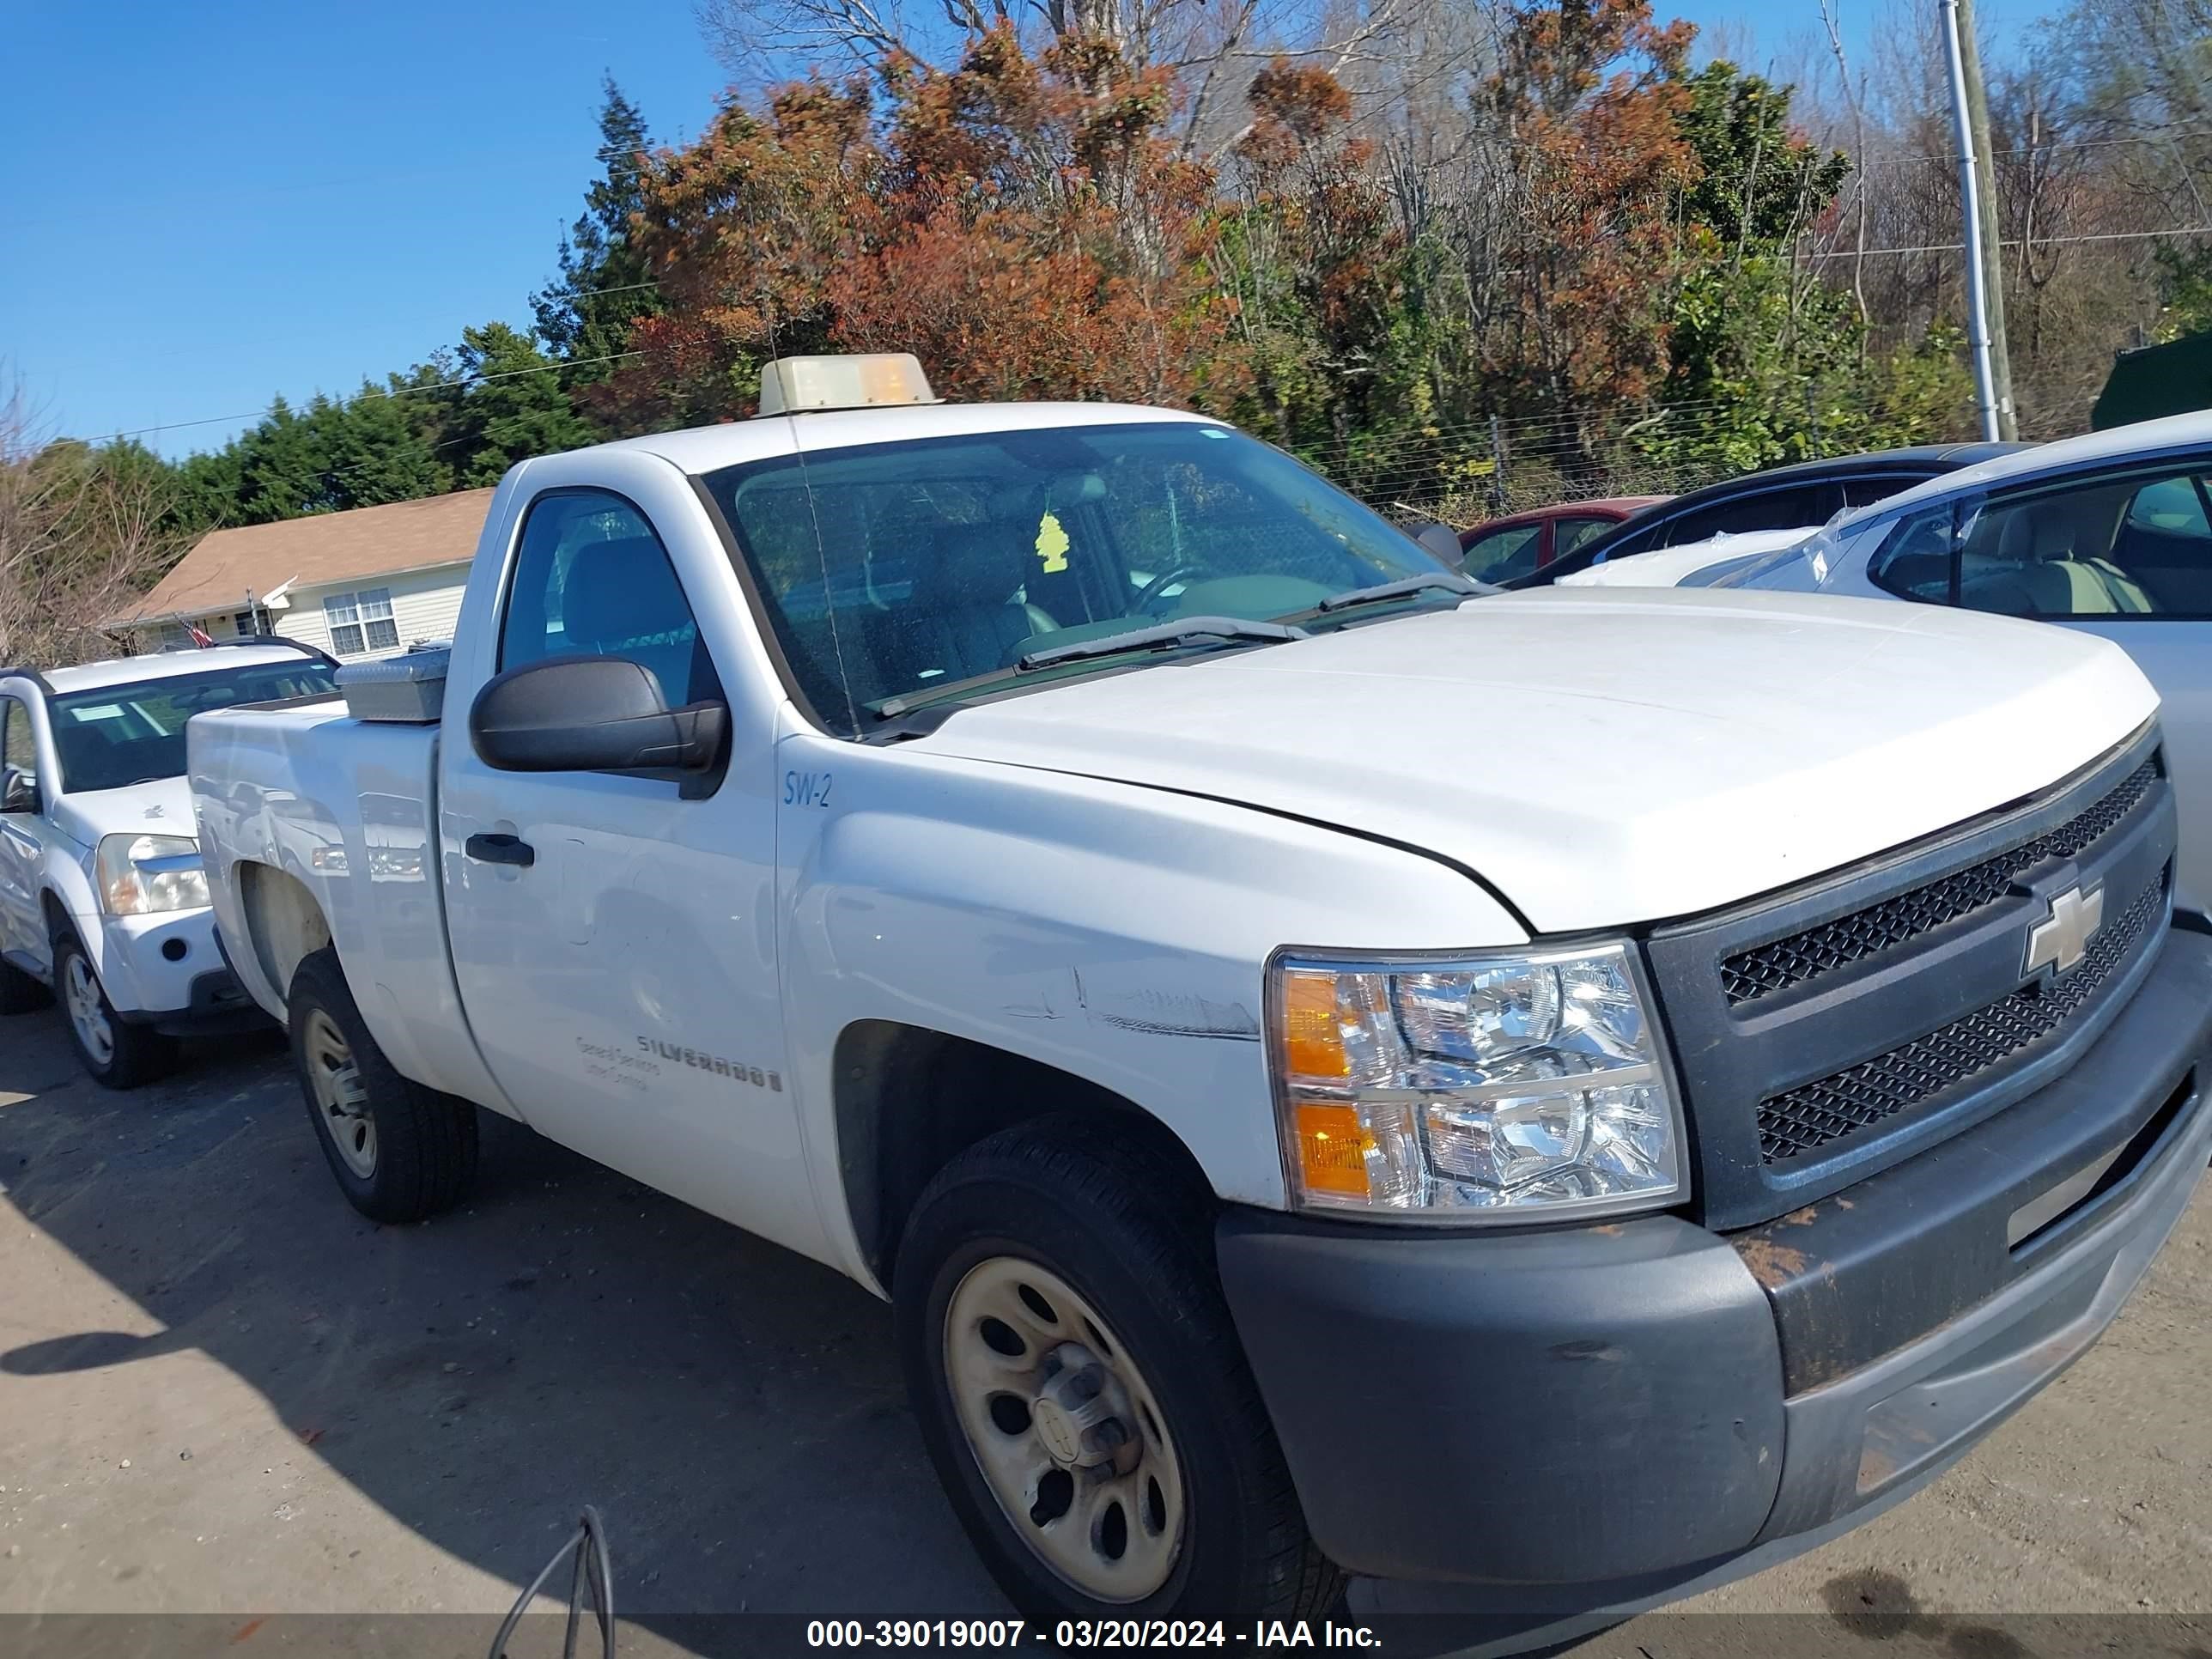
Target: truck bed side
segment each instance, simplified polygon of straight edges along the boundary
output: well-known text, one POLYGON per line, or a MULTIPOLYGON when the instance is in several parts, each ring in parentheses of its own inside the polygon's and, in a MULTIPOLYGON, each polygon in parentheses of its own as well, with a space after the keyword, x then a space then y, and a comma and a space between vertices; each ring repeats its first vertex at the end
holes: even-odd
POLYGON ((462 1010, 447 946, 434 793, 440 728, 433 725, 366 723, 348 718, 342 700, 303 706, 249 708, 198 717, 188 726, 189 770, 213 908, 232 965, 254 1000, 281 1021, 297 961, 325 942, 335 943, 354 997, 379 1044, 400 1072, 422 1084, 519 1117, 481 1060, 462 1010))

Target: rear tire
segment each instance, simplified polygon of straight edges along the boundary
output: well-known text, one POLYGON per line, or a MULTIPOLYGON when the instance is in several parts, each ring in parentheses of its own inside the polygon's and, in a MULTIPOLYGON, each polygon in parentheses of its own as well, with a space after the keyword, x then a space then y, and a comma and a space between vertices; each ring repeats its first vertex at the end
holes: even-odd
POLYGON ((29 974, 4 962, 0 962, 0 1017, 26 1013, 45 1007, 52 1001, 52 994, 46 986, 29 974))
POLYGON ((70 1043, 86 1073, 100 1085, 118 1091, 135 1089, 163 1075, 173 1067, 178 1053, 176 1041, 155 1030, 150 1025, 127 1022, 118 1014, 82 941, 73 933, 64 933, 54 944, 55 977, 70 1043))
POLYGON ((1166 1618, 1243 1620, 1319 1617, 1336 1603, 1343 1577, 1311 1541, 1292 1483, 1218 1282, 1212 1254, 1212 1200, 1177 1162, 1086 1119, 1049 1119, 1004 1131, 962 1152, 934 1178, 918 1202, 900 1246, 892 1299, 909 1394, 942 1483, 975 1547, 1014 1605, 1036 1620, 1166 1618))
POLYGON ((291 982, 287 1022, 294 1061, 308 1115, 331 1173, 349 1202, 364 1216, 383 1224, 416 1222, 448 1209, 467 1195, 477 1165, 478 1127, 474 1105, 405 1079, 383 1055, 360 1013, 333 949, 326 947, 302 959, 291 982))

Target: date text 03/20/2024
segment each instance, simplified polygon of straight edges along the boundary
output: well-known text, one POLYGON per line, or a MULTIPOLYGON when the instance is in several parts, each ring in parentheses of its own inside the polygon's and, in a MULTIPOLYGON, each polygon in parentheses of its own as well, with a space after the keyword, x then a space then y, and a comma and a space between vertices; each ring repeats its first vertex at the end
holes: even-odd
POLYGON ((1049 1628, 1019 1620, 812 1620, 807 1625, 807 1644, 817 1648, 1009 1648, 1032 1643, 1060 1648, 1302 1648, 1378 1649, 1382 1644, 1376 1632, 1365 1626, 1302 1620, 1268 1620, 1235 1629, 1218 1620, 1060 1620, 1049 1628))

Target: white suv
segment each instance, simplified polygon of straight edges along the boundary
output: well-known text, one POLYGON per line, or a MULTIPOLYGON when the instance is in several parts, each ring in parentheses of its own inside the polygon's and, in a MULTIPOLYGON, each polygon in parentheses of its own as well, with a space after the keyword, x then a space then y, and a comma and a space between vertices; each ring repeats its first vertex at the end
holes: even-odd
POLYGON ((313 648, 276 639, 262 644, 169 653, 46 671, 0 668, 0 1014, 29 1012, 58 988, 73 1045, 89 1075, 107 1087, 130 1088, 159 1075, 172 1058, 176 1036, 221 1031, 261 1020, 224 963, 212 926, 185 772, 185 720, 207 709, 329 692, 336 663, 313 648))

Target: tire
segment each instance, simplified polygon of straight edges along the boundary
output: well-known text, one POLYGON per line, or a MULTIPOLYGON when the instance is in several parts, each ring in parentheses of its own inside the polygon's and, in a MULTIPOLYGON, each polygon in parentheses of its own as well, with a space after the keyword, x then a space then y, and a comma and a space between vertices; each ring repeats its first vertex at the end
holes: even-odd
POLYGON ((332 1175, 352 1206, 369 1219, 386 1224, 416 1223, 448 1209, 465 1197, 476 1177, 479 1131, 474 1105, 416 1083, 401 1075, 383 1054, 360 1014, 334 951, 327 947, 305 957, 295 970, 288 1002, 287 1027, 306 1109, 332 1175))
POLYGON ((48 988, 31 975, 9 963, 0 961, 0 1017, 27 1013, 46 1006, 53 999, 48 988))
POLYGON ((176 1041, 155 1030, 150 1025, 127 1022, 118 1014, 81 939, 67 932, 54 941, 54 972, 67 1035, 84 1071, 100 1085, 119 1091, 135 1089, 167 1073, 176 1063, 176 1041))
POLYGON ((1212 1201, 1178 1164, 1089 1120, 1057 1118, 1016 1127, 963 1152, 934 1178, 918 1201, 900 1246, 892 1288, 896 1324, 910 1397, 942 1484, 976 1549, 1016 1607, 1035 1620, 1174 1617, 1235 1621, 1320 1617, 1337 1602, 1343 1576, 1313 1545, 1279 1448, 1222 1295, 1212 1260, 1212 1201))

